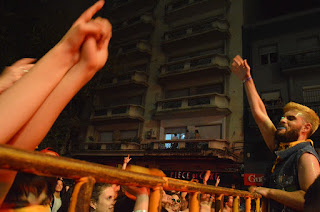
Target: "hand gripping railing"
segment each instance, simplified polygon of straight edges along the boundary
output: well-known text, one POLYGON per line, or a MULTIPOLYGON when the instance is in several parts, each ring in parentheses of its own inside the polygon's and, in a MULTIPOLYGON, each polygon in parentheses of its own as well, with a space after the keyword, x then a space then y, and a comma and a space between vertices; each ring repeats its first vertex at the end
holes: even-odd
POLYGON ((95 182, 101 182, 124 185, 131 186, 140 186, 147 187, 151 189, 149 204, 149 212, 157 212, 161 210, 161 189, 168 190, 185 191, 190 193, 189 208, 189 212, 197 212, 200 210, 198 194, 200 193, 213 194, 217 195, 216 206, 217 211, 222 211, 223 207, 223 195, 234 196, 233 212, 239 211, 240 197, 245 199, 245 211, 251 211, 251 200, 255 198, 256 204, 256 211, 260 212, 260 203, 261 195, 244 191, 227 188, 205 185, 198 183, 174 179, 172 178, 155 176, 122 170, 113 167, 62 157, 56 157, 36 152, 30 152, 13 148, 6 145, 0 145, 0 168, 8 169, 31 173, 39 175, 52 176, 59 176, 76 180, 77 182, 70 202, 69 212, 88 211, 92 190, 95 182))

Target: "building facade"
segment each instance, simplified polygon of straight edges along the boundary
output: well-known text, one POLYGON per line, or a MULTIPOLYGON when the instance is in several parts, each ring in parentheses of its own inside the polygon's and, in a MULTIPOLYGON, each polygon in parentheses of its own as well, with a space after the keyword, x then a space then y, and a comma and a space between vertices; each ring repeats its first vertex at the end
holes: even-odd
POLYGON ((72 145, 72 156, 78 158, 110 165, 121 164, 124 156, 131 155, 133 164, 162 169, 168 176, 183 179, 202 178, 204 171, 208 169, 213 172, 211 180, 220 175, 222 185, 241 184, 241 169, 243 149, 243 107, 242 84, 230 72, 230 62, 235 55, 242 53, 243 2, 239 0, 173 0, 123 0, 107 3, 108 10, 106 11, 113 26, 113 35, 109 49, 110 53, 106 70, 101 75, 96 89, 90 123, 87 128, 72 145))

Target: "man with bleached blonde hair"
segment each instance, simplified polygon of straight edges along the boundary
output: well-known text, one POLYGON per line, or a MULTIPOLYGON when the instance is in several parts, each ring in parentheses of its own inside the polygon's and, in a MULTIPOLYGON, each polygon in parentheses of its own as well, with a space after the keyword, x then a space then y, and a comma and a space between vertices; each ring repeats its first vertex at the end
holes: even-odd
POLYGON ((232 72, 243 82, 254 119, 258 126, 267 146, 277 157, 271 170, 269 175, 266 179, 265 187, 253 187, 249 190, 259 193, 264 197, 270 199, 268 205, 269 211, 302 211, 304 204, 304 196, 305 192, 318 176, 320 172, 319 157, 313 147, 313 142, 309 138, 317 129, 319 125, 319 118, 313 110, 303 105, 292 102, 288 103, 284 108, 284 114, 281 118, 277 129, 268 116, 265 106, 256 89, 250 73, 250 67, 245 59, 244 61, 240 56, 236 56, 233 60, 232 67, 232 72))

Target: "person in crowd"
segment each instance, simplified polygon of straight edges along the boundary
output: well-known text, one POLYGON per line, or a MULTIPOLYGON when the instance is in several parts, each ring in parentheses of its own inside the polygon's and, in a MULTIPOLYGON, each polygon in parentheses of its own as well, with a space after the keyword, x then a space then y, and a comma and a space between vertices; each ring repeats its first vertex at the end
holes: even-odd
POLYGON ((51 204, 51 212, 58 212, 58 211, 62 205, 62 203, 61 192, 64 186, 63 181, 63 179, 62 178, 58 178, 57 181, 57 183, 55 187, 55 191, 53 195, 53 198, 51 204))
POLYGON ((224 196, 224 207, 222 211, 223 212, 232 212, 233 208, 233 196, 224 196))
MULTIPOLYGON (((206 194, 201 194, 200 199, 200 211, 203 212, 214 212, 215 210, 215 197, 214 195, 206 194)), ((207 185, 207 181, 208 181, 211 174, 211 171, 207 169, 203 179, 203 184, 206 185, 207 185)), ((220 177, 218 176, 216 180, 215 186, 217 187, 220 182, 220 177)))
MULTIPOLYGON (((99 0, 79 17, 58 44, 57 44, 46 54, 21 78, 15 82, 12 86, 0 94, 0 144, 7 144, 17 148, 33 151, 41 142, 62 110, 71 99, 94 75, 99 70, 103 67, 108 57, 108 47, 112 34, 112 27, 108 20, 99 17, 92 19, 96 12, 100 10, 104 4, 104 0, 99 0)), ((16 172, 8 170, 0 170, 0 206, 3 201, 14 179, 16 172)))
MULTIPOLYGON (((55 177, 45 177, 27 173, 19 172, 16 176, 14 181, 3 203, 0 207, 0 212, 19 211, 25 212, 42 211, 46 212, 50 211, 50 204, 52 201, 53 195, 56 189, 53 189, 56 187, 57 181, 55 177)), ((39 152, 53 156, 59 156, 59 153, 54 152, 52 148, 47 148, 39 152)))
POLYGON ((114 207, 116 200, 116 195, 114 189, 112 188, 112 184, 100 183, 95 183, 91 197, 90 206, 90 211, 101 212, 112 212, 114 211, 114 207))
POLYGON ((316 212, 320 211, 320 175, 319 175, 314 182, 308 189, 304 197, 305 198, 304 211, 307 212, 316 212))
POLYGON ((253 187, 249 190, 259 193, 264 197, 270 199, 270 206, 269 210, 274 211, 286 211, 303 210, 304 202, 304 194, 320 173, 319 158, 313 147, 313 142, 309 138, 317 129, 319 125, 319 116, 311 109, 298 103, 290 102, 283 108, 284 114, 279 123, 279 126, 276 128, 269 117, 264 104, 261 99, 255 87, 250 71, 250 65, 238 55, 233 60, 232 67, 232 71, 244 84, 250 106, 253 116, 268 147, 277 157, 271 170, 269 176, 266 177, 267 181, 264 187, 253 187))
MULTIPOLYGON (((122 195, 116 203, 115 206, 115 212, 128 211, 148 211, 149 203, 149 190, 145 187, 124 186, 120 187, 122 188, 123 192, 126 195, 122 195)), ((131 161, 130 155, 126 156, 128 157, 125 157, 123 162, 122 169, 126 171, 128 163, 131 161)), ((127 168, 131 169, 131 166, 127 168)), ((146 169, 142 170, 146 172, 146 169)), ((142 171, 140 168, 140 172, 142 171)))

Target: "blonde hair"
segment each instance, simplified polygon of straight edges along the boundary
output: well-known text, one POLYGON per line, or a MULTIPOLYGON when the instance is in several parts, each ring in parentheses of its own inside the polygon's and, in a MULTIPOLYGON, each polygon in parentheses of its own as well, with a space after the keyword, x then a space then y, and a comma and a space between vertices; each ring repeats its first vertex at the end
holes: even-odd
POLYGON ((312 125, 312 129, 309 135, 310 136, 318 129, 319 123, 319 117, 315 112, 315 111, 308 107, 294 102, 289 102, 288 105, 287 103, 283 109, 284 114, 285 113, 289 111, 296 110, 302 113, 304 120, 312 125))

